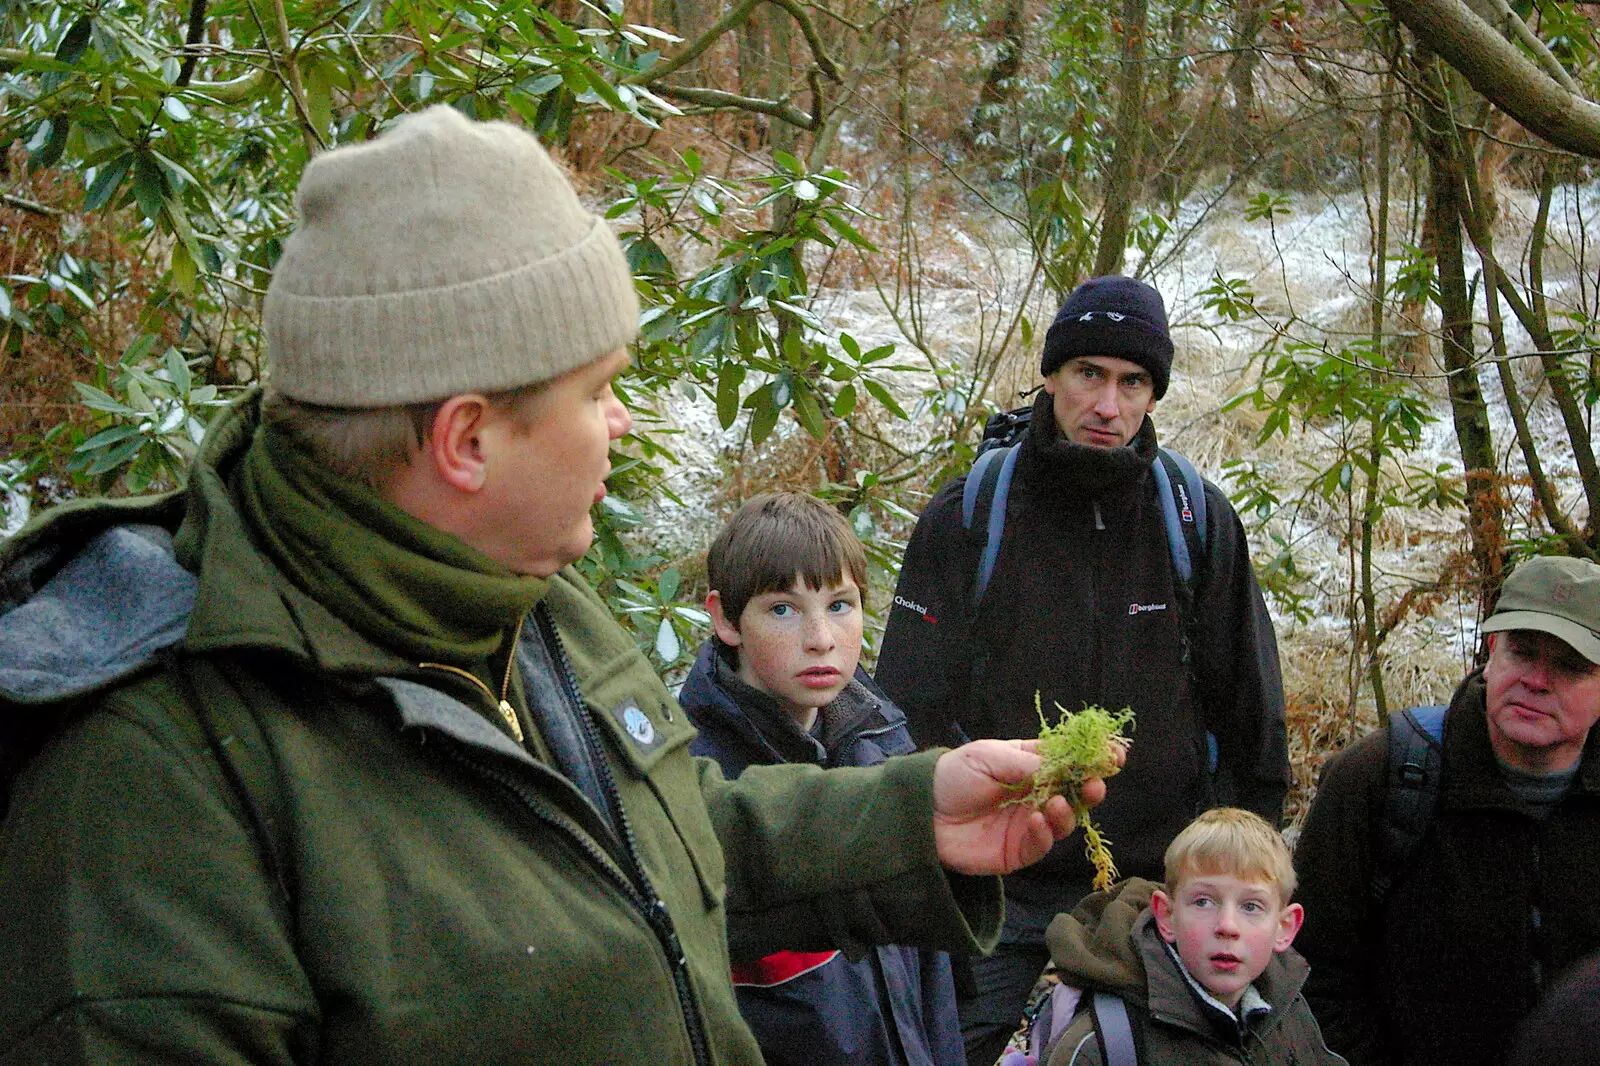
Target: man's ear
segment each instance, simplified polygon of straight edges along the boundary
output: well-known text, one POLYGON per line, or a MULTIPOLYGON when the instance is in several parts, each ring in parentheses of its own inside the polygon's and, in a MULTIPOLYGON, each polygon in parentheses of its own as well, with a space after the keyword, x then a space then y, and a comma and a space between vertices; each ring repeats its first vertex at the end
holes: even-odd
POLYGON ((1153 397, 1147 402, 1146 415, 1152 414, 1156 408, 1157 400, 1153 397))
POLYGON ((740 645, 742 638, 736 624, 728 619, 723 609, 720 593, 716 589, 707 593, 705 601, 706 610, 710 614, 715 635, 725 644, 736 648, 740 645))
POLYGON ((1283 908, 1280 914, 1278 931, 1273 944, 1273 951, 1281 953, 1289 948, 1303 924, 1304 914, 1303 906, 1298 903, 1292 903, 1283 908))
POLYGON ((470 393, 453 396, 440 404, 422 445, 422 451, 442 481, 461 491, 472 493, 482 488, 487 476, 487 463, 483 435, 495 412, 483 395, 470 393))
POLYGON ((1176 943, 1177 936, 1173 921, 1173 908, 1171 899, 1164 890, 1158 889, 1152 892, 1151 907, 1156 925, 1161 936, 1167 943, 1176 943))

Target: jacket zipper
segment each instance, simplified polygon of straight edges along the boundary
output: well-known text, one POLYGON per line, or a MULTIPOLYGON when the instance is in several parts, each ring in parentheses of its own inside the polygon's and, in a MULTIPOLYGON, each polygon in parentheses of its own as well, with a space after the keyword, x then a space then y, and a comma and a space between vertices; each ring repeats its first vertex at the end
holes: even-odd
MULTIPOLYGON (((538 820, 558 833, 591 862, 645 920, 664 951, 681 1005, 684 1001, 687 959, 672 929, 664 904, 658 899, 647 897, 606 851, 514 778, 472 757, 459 742, 448 740, 443 746, 453 761, 506 793, 538 820)), ((692 1021, 686 1007, 685 1025, 697 1066, 711 1066, 701 1023, 696 1012, 692 1021)))
POLYGON ((564 694, 576 711, 579 724, 596 763, 602 786, 616 815, 631 873, 648 905, 644 912, 671 964, 681 1010, 698 1066, 711 1066, 711 1057, 702 1014, 688 972, 687 959, 675 930, 669 910, 654 889, 638 856, 637 843, 610 766, 575 681, 575 675, 562 638, 548 618, 544 604, 535 609, 541 635, 548 637, 553 647, 564 694))
MULTIPOLYGON (((644 919, 659 943, 672 973, 680 1009, 696 1066, 713 1066, 703 1018, 689 976, 686 956, 672 922, 669 910, 654 890, 638 858, 637 841, 627 817, 610 765, 596 737, 594 726, 578 692, 570 659, 553 625, 540 625, 541 638, 547 634, 555 650, 555 660, 563 691, 562 696, 573 706, 621 833, 626 870, 610 854, 513 777, 472 757, 461 742, 448 739, 444 746, 451 759, 508 794, 539 821, 558 832, 592 862, 644 919)), ((473 674, 445 667, 470 679, 494 702, 494 693, 473 674)))
POLYGON ((447 664, 435 662, 419 662, 419 668, 447 671, 461 677, 472 683, 487 695, 491 701, 497 703, 497 708, 517 743, 525 744, 524 732, 514 710, 507 697, 512 673, 516 659, 516 651, 525 621, 525 617, 518 620, 510 641, 505 670, 498 700, 490 688, 480 678, 466 670, 447 664))
MULTIPOLYGON (((895 731, 897 727, 894 723, 885 723, 875 726, 858 725, 840 737, 835 749, 838 754, 844 755, 854 743, 862 740, 875 738, 895 731)), ((831 751, 826 758, 826 766, 831 767, 842 765, 837 763, 831 751)))

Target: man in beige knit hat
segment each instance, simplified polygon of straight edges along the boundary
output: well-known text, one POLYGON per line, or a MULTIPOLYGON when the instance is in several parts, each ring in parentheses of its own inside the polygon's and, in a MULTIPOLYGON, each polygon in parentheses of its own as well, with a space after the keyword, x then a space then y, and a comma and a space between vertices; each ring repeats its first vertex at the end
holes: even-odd
POLYGON ((401 121, 374 141, 315 158, 299 188, 300 217, 265 300, 270 380, 214 425, 182 491, 151 500, 83 504, 44 516, 0 551, 0 711, 27 726, 26 745, 0 739, 6 807, 0 838, 0 1060, 9 1063, 758 1063, 729 984, 729 958, 896 942, 957 949, 993 941, 1001 901, 994 877, 1038 858, 1072 823, 1059 798, 1043 813, 998 804, 1039 762, 1021 746, 993 740, 852 772, 781 766, 730 783, 686 753, 692 729, 637 649, 571 564, 588 549, 613 442, 631 425, 612 388, 638 323, 631 278, 617 242, 529 134, 436 108, 401 121))
MULTIPOLYGON (((1386 729, 1362 739, 1329 763, 1295 853, 1306 923, 1296 944, 1313 967, 1305 990, 1330 1045, 1356 1066, 1500 1066, 1515 1028, 1549 982, 1600 946, 1600 907, 1594 891, 1600 864, 1600 762, 1594 725, 1600 718, 1600 565, 1587 560, 1540 556, 1521 563, 1506 581, 1495 610, 1482 627, 1489 636, 1489 661, 1461 684, 1443 718, 1442 741, 1396 759, 1386 729), (1407 849, 1394 843, 1401 835, 1415 837, 1407 849)), ((1406 716, 1395 715, 1390 730, 1411 729, 1406 716)))

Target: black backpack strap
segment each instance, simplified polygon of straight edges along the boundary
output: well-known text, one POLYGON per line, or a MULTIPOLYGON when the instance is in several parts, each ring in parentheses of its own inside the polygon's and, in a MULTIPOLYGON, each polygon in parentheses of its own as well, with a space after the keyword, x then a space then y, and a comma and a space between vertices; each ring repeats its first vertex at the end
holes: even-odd
POLYGON ((1446 708, 1442 706, 1425 706, 1406 709, 1390 719, 1387 741, 1388 754, 1381 821, 1375 844, 1374 865, 1369 884, 1371 901, 1376 909, 1382 909, 1398 878, 1404 873, 1429 828, 1438 801, 1443 765, 1442 731, 1446 708))
POLYGON ((1097 991, 1093 996, 1092 1005, 1095 1027, 1101 1047, 1103 1066, 1137 1066, 1138 1058, 1137 1048, 1132 1025, 1126 1004, 1121 997, 1097 991))

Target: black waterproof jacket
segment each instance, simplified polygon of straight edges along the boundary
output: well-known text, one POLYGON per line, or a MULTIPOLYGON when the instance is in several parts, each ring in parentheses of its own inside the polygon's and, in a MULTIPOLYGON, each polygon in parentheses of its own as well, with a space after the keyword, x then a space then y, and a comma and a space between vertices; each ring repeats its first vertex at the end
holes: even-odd
MULTIPOLYGON (((964 1059, 948 954, 909 947, 877 946, 855 961, 838 951, 812 952, 783 951, 753 960, 734 959, 734 980, 739 1008, 771 1066, 962 1066, 964 1059)), ((828 767, 873 766, 914 750, 902 713, 861 672, 821 714, 819 735, 802 732, 771 699, 743 684, 712 639, 703 645, 680 695, 680 703, 699 732, 689 747, 693 754, 714 759, 730 781, 752 766, 798 763, 828 767)))
MULTIPOLYGON (((1289 779, 1281 681, 1274 632, 1254 576, 1241 523, 1221 491, 1206 484, 1209 563, 1197 571, 1192 685, 1172 560, 1151 467, 1156 451, 1155 429, 1148 417, 1130 448, 1100 449, 1071 444, 1058 434, 1047 394, 1041 393, 1017 462, 999 555, 990 585, 975 618, 969 603, 979 548, 960 520, 964 476, 943 487, 922 514, 907 549, 876 672, 878 685, 905 711, 918 744, 950 743, 959 737, 1011 737, 1036 735, 1035 693, 1053 722, 1055 704, 1075 712, 1087 704, 1134 711, 1138 720, 1127 764, 1094 817, 1113 844, 1122 874, 1161 879, 1164 848, 1210 797, 1205 794, 1205 732, 1217 736, 1226 788, 1220 797, 1277 823, 1289 779)), ((1038 865, 1008 879, 1007 894, 1042 915, 1068 910, 1091 887, 1092 869, 1079 848, 1061 846, 1038 865)))
POLYGON ((1294 856, 1307 920, 1296 943, 1313 968, 1307 993, 1331 1045, 1355 1066, 1500 1066, 1518 1021, 1531 1010, 1544 989, 1585 955, 1600 949, 1600 901, 1595 894, 1600 868, 1600 753, 1592 730, 1571 790, 1541 822, 1503 780, 1489 742, 1482 675, 1474 672, 1457 690, 1445 718, 1442 788, 1431 827, 1379 913, 1369 889, 1385 788, 1388 740, 1382 731, 1363 738, 1329 762, 1294 856))

